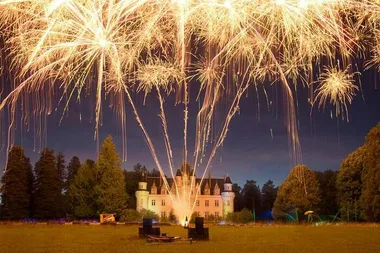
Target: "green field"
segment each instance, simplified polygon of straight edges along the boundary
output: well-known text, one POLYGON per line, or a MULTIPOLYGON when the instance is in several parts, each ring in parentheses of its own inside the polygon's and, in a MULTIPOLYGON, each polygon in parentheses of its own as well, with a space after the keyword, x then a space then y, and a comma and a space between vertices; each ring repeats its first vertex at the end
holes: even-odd
MULTIPOLYGON (((245 226, 241 227, 231 226, 210 226, 210 242, 195 242, 191 245, 187 242, 180 242, 165 244, 148 243, 137 236, 137 226, 106 226, 64 225, 0 225, 0 253, 13 252, 66 252, 70 253, 77 252, 123 252, 127 253, 140 252, 176 252, 180 253, 191 252, 197 253, 208 252, 224 253, 229 252, 259 253, 268 252, 296 252, 343 253, 357 252, 363 253, 367 252, 374 253, 380 253, 380 225, 338 225, 310 226, 280 226, 276 225, 260 226, 245 226)), ((186 230, 178 226, 161 226, 161 232, 166 232, 170 235, 186 237, 186 230)))

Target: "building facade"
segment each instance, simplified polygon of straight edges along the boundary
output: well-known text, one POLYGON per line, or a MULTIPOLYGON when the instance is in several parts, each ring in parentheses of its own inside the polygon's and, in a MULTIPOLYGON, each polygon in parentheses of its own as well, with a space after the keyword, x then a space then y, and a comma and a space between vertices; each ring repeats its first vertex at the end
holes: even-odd
MULTIPOLYGON (((224 178, 211 178, 211 176, 203 179, 192 176, 194 173, 188 169, 181 168, 177 172, 175 178, 166 178, 169 185, 171 196, 174 197, 178 194, 182 196, 190 196, 190 202, 194 207, 193 212, 196 212, 198 216, 205 217, 206 219, 211 215, 215 216, 215 218, 228 216, 227 214, 234 211, 234 201, 235 195, 232 189, 232 183, 230 178, 228 175, 224 178), (198 189, 198 194, 195 193, 198 189)), ((138 190, 135 194, 136 200, 136 210, 140 211, 143 209, 151 210, 161 217, 168 217, 171 211, 172 212, 177 215, 178 210, 174 210, 172 201, 167 189, 161 177, 149 177, 142 175, 139 183, 138 190)))

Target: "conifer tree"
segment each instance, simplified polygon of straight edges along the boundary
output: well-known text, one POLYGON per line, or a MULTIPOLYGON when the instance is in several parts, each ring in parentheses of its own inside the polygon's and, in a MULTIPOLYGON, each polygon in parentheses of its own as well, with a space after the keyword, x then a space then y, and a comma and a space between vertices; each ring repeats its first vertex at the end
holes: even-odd
POLYGON ((90 160, 86 160, 84 164, 80 166, 80 167, 71 182, 68 191, 68 207, 70 211, 68 215, 78 218, 95 218, 98 216, 97 207, 98 196, 96 191, 94 190, 98 183, 98 172, 97 167, 94 161, 90 160))
POLYGON ((59 152, 56 158, 57 164, 57 168, 60 178, 62 184, 61 186, 62 191, 64 187, 65 176, 66 172, 66 166, 64 156, 65 155, 61 152, 59 152))
POLYGON ((35 166, 35 171, 36 177, 34 199, 34 217, 41 219, 49 219, 58 218, 62 216, 62 212, 60 204, 57 205, 57 200, 60 200, 62 196, 61 187, 61 178, 59 172, 57 168, 56 159, 54 155, 54 151, 49 149, 44 149, 39 160, 35 166))
POLYGON ((64 156, 65 155, 61 152, 60 151, 56 157, 56 164, 58 172, 60 179, 60 184, 61 194, 59 199, 57 199, 57 206, 60 211, 59 217, 63 217, 66 212, 64 194, 65 188, 65 184, 66 166, 64 156))
POLYGON ((263 210, 267 211, 268 210, 272 210, 277 194, 277 189, 274 184, 272 180, 269 180, 263 185, 262 190, 262 194, 263 210))
POLYGON ((65 183, 65 190, 67 191, 69 188, 74 178, 78 171, 81 166, 81 164, 79 159, 77 156, 73 156, 70 161, 67 167, 67 171, 65 183))
POLYGON ((4 219, 11 219, 15 220, 24 219, 30 217, 30 208, 33 177, 32 168, 30 164, 29 158, 26 157, 22 148, 18 146, 13 146, 9 154, 6 167, 6 171, 2 179, 2 187, 1 191, 3 195, 2 198, 3 203, 1 213, 1 217, 4 219))
POLYGON ((121 213, 122 210, 126 208, 127 197, 125 179, 121 165, 121 160, 117 152, 111 136, 107 136, 102 145, 101 150, 98 158, 97 165, 99 172, 99 183, 96 188, 97 193, 99 197, 98 201, 99 213, 121 213))

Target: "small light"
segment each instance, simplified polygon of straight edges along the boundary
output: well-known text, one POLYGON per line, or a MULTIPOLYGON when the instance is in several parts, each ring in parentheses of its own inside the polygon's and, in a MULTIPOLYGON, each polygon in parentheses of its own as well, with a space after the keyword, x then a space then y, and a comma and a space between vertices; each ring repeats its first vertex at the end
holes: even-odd
POLYGON ((308 6, 308 2, 305 0, 300 0, 299 2, 299 6, 302 8, 306 8, 308 6))
POLYGON ((184 227, 185 229, 188 228, 188 218, 187 215, 184 223, 184 227))
POLYGON ((105 47, 107 46, 108 42, 106 40, 102 39, 100 39, 99 44, 100 46, 104 48, 105 47))
POLYGON ((224 6, 229 9, 233 8, 232 7, 231 2, 228 0, 227 0, 224 2, 224 6))

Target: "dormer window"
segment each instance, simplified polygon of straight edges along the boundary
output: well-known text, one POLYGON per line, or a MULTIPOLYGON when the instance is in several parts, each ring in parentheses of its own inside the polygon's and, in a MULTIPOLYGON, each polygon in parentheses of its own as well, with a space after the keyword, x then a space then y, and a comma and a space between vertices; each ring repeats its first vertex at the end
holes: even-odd
POLYGON ((214 195, 220 195, 220 189, 218 185, 219 184, 215 184, 214 191, 214 195))
POLYGON ((151 194, 157 194, 157 187, 155 183, 155 182, 154 180, 151 188, 151 194))
POLYGON ((208 183, 206 183, 204 190, 204 195, 210 195, 210 188, 208 183))

